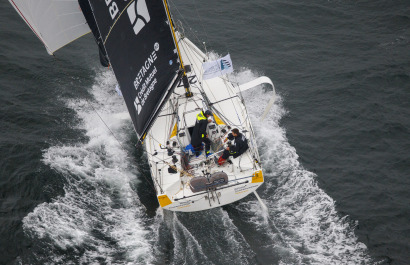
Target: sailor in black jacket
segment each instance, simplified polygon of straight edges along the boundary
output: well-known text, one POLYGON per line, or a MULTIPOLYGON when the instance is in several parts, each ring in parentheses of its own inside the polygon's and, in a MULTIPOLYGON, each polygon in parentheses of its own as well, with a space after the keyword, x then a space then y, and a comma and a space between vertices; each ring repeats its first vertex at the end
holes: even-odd
POLYGON ((221 157, 219 158, 218 163, 219 165, 223 165, 225 161, 225 160, 229 158, 229 156, 234 156, 232 157, 236 158, 243 154, 248 148, 248 142, 244 135, 240 133, 238 129, 234 128, 231 132, 225 140, 225 141, 230 140, 234 142, 226 148, 223 153, 221 157))
POLYGON ((193 147, 197 156, 199 156, 202 145, 202 141, 203 143, 204 141, 205 145, 206 156, 210 155, 210 148, 211 142, 208 137, 206 131, 208 122, 208 118, 212 115, 212 111, 208 110, 204 112, 202 111, 198 114, 191 138, 191 144, 193 147))

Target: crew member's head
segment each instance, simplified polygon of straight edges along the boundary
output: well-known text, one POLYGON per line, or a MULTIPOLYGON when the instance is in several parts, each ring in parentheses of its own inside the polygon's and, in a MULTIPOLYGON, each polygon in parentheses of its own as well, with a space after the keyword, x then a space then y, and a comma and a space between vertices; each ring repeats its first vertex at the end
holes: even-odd
POLYGON ((211 116, 212 116, 212 112, 210 110, 206 110, 204 114, 207 118, 211 116))
POLYGON ((231 130, 233 136, 235 137, 239 135, 239 130, 236 128, 235 128, 231 130))

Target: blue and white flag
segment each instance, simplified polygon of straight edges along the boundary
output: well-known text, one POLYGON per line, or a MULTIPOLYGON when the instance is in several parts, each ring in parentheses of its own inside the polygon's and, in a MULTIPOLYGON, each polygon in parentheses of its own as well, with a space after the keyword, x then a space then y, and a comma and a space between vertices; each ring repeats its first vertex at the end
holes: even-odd
POLYGON ((211 61, 203 63, 203 80, 214 78, 225 74, 231 73, 233 70, 233 66, 232 61, 229 54, 215 61, 211 61))

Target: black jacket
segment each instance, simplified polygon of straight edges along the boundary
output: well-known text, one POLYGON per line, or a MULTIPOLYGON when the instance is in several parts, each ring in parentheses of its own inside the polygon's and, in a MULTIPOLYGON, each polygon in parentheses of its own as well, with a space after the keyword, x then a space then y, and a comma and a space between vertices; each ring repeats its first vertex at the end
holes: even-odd
POLYGON ((230 147, 229 150, 230 154, 235 158, 243 154, 248 148, 248 142, 244 135, 240 133, 235 137, 231 134, 233 133, 229 133, 227 138, 232 141, 233 139, 234 141, 230 147))
POLYGON ((202 139, 206 137, 206 131, 208 122, 207 119, 202 111, 197 115, 197 118, 193 131, 191 138, 191 142, 192 146, 196 147, 200 146, 203 140, 202 139))

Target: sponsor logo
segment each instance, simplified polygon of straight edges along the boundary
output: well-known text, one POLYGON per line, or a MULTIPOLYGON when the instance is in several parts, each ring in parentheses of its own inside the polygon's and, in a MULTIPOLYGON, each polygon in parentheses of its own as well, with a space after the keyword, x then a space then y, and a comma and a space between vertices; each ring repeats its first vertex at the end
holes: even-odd
POLYGON ((108 8, 109 8, 109 12, 112 19, 114 20, 114 19, 118 13, 119 11, 118 7, 115 1, 109 0, 105 0, 105 2, 108 8))
POLYGON ((213 78, 226 74, 230 73, 233 71, 233 67, 232 62, 229 54, 224 57, 213 61, 204 62, 202 66, 203 70, 203 78, 204 80, 213 78))
POLYGON ((244 186, 238 187, 234 189, 235 193, 240 193, 248 191, 249 188, 245 185, 244 186))
POLYGON ((221 60, 221 71, 225 69, 227 69, 231 67, 231 65, 229 61, 222 59, 221 60))
POLYGON ((250 190, 255 189, 260 185, 243 185, 245 186, 241 186, 234 189, 235 194, 242 194, 240 193, 250 192, 250 190))
POLYGON ((137 96, 134 102, 135 109, 137 110, 137 114, 139 115, 141 111, 142 107, 138 98, 137 96))
POLYGON ((194 201, 187 201, 185 202, 181 202, 177 205, 172 207, 169 207, 169 209, 173 209, 175 208, 179 209, 189 207, 191 206, 191 202, 193 205, 194 201))
POLYGON ((134 80, 134 86, 137 91, 139 86, 140 86, 148 71, 156 60, 157 59, 157 55, 154 50, 152 52, 146 60, 138 72, 137 75, 134 80))
POLYGON ((146 24, 150 21, 150 17, 147 6, 145 0, 137 0, 131 4, 127 9, 127 12, 135 34, 138 35, 138 34, 146 24))
POLYGON ((157 53, 155 52, 159 50, 159 44, 157 41, 154 45, 154 49, 147 58, 144 63, 141 67, 136 76, 134 80, 134 86, 137 92, 137 95, 134 101, 134 105, 137 113, 139 115, 142 109, 145 104, 148 97, 155 88, 155 87, 158 82, 156 75, 158 71, 154 64, 157 59, 157 53))
MULTIPOLYGON (((188 76, 189 83, 192 85, 196 83, 197 83, 197 79, 196 75, 190 75, 192 76, 188 76)), ((180 79, 178 84, 177 87, 183 87, 184 85, 182 79, 180 79)))

